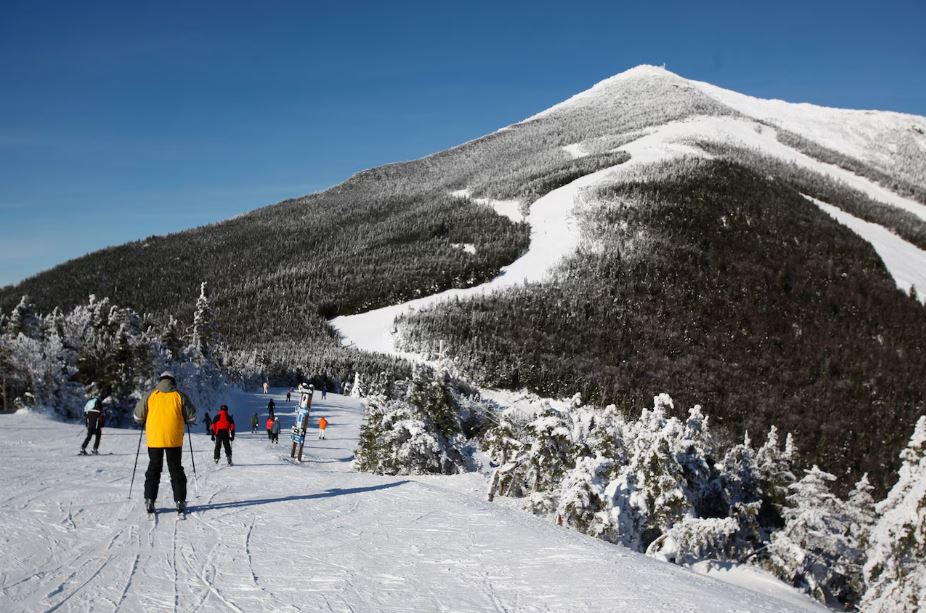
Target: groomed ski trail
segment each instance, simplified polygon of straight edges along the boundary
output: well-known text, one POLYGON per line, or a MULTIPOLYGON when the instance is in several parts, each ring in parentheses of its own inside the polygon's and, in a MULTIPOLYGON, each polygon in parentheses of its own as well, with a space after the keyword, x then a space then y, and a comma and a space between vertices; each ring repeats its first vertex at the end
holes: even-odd
MULTIPOLYGON (((295 405, 286 402, 281 389, 271 394, 239 394, 230 404, 239 431, 233 446, 235 466, 212 464, 212 444, 200 423, 194 430, 193 444, 201 493, 198 499, 190 482, 189 517, 176 521, 168 476, 162 475, 157 522, 147 519, 141 502, 146 456, 140 459, 132 501, 126 500, 138 435, 135 430, 104 429, 101 449, 112 456, 73 457, 85 429, 32 414, 0 415, 0 492, 0 609, 5 611, 745 611, 818 610, 812 601, 782 590, 782 599, 735 587, 576 533, 514 508, 513 501, 484 502, 484 478, 478 474, 443 477, 378 476, 354 472, 351 465, 363 409, 356 400, 332 394, 324 401, 317 392, 302 466, 286 463, 295 405), (278 447, 269 445, 264 427, 267 400, 273 397, 283 426, 278 447), (318 442, 314 428, 321 414, 329 418, 328 440, 318 442), (260 432, 251 435, 249 425, 252 413, 260 413, 260 432)), ((190 458, 185 440, 184 466, 192 482, 190 458)))

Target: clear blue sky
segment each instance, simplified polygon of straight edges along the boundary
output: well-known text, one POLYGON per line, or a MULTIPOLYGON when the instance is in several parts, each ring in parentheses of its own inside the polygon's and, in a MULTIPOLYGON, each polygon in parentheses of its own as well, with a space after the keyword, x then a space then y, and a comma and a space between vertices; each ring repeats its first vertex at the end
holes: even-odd
POLYGON ((323 189, 366 167, 417 157, 455 145, 531 115, 611 75, 641 63, 664 64, 673 72, 754 95, 846 107, 886 109, 926 115, 926 2, 633 2, 309 2, 203 2, 68 2, 2 0, 0 16, 0 285, 15 282, 67 259, 109 245, 213 222, 266 204, 323 189))

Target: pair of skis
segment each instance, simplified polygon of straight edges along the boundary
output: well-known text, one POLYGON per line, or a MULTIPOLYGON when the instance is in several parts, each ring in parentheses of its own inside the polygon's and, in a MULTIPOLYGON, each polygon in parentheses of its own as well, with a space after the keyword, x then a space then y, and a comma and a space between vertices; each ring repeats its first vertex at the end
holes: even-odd
MULTIPOLYGON (((186 515, 190 512, 188 507, 184 507, 181 511, 179 508, 176 512, 176 517, 177 521, 181 521, 186 519, 186 515)), ((158 514, 159 516, 159 510, 155 509, 150 511, 146 512, 147 518, 157 524, 158 514)))

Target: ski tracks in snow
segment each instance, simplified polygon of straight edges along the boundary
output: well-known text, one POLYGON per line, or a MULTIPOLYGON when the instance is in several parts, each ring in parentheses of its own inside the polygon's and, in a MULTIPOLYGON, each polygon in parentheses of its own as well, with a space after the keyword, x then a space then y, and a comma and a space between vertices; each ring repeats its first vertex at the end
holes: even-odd
MULTIPOLYGON (((282 445, 268 447, 265 433, 238 432, 234 446, 235 467, 212 465, 212 442, 201 433, 192 436, 202 494, 189 502, 190 512, 185 520, 174 520, 168 476, 163 475, 156 520, 145 518, 141 487, 126 501, 137 433, 104 430, 103 447, 116 455, 62 463, 59 458, 71 455, 79 426, 57 423, 35 415, 0 416, 0 450, 11 462, 0 467, 0 488, 11 495, 0 503, 0 611, 36 611, 484 611, 679 610, 724 611, 749 609, 756 612, 815 609, 813 602, 776 601, 586 537, 516 509, 512 500, 485 503, 482 475, 395 477, 355 473, 349 463, 363 417, 360 402, 332 394, 323 402, 316 396, 305 460, 300 467, 278 461, 289 449, 286 433, 294 421, 293 405, 277 392, 273 396, 283 428, 282 445), (314 440, 316 420, 323 414, 330 420, 328 441, 314 440), (20 471, 36 475, 31 486, 20 471), (34 435, 35 444, 19 444, 34 435)), ((230 401, 237 423, 246 425, 254 412, 266 419, 266 394, 241 394, 230 401)), ((183 463, 191 470, 188 452, 183 463)))

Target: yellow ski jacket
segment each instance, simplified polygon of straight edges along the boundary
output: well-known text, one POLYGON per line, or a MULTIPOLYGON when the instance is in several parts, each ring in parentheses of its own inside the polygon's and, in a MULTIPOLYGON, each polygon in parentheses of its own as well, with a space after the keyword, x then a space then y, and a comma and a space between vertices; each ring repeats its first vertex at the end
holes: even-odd
POLYGON ((160 448, 179 447, 183 445, 184 423, 196 423, 196 408, 187 396, 178 390, 171 379, 161 379, 155 388, 137 403, 134 413, 134 418, 137 423, 144 424, 147 436, 147 448, 160 448))

